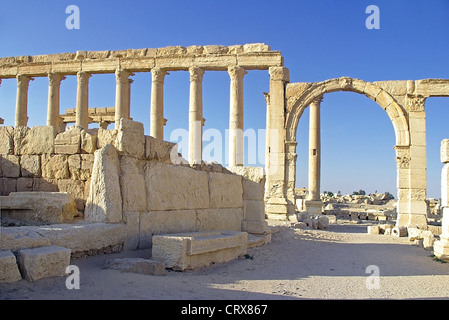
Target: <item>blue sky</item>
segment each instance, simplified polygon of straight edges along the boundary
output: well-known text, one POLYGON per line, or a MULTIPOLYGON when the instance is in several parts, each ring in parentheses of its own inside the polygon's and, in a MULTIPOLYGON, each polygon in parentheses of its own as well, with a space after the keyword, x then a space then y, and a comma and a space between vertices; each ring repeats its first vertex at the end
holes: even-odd
MULTIPOLYGON (((449 28, 449 0, 379 1, 348 0, 266 1, 115 1, 54 0, 40 1, 0 1, 0 57, 70 52, 81 50, 118 50, 132 48, 154 48, 175 45, 187 46, 216 44, 229 45, 262 42, 282 52, 292 82, 314 82, 342 76, 349 76, 367 81, 448 78, 449 28), (65 27, 66 7, 73 4, 80 8, 80 30, 70 30, 65 27), (380 8, 380 30, 368 30, 365 25, 367 6, 374 4, 380 8)), ((348 92, 338 92, 325 95, 322 105, 322 190, 347 193, 361 189, 369 192, 390 192, 396 195, 396 167, 393 148, 395 143, 393 128, 385 112, 375 103, 364 96, 348 92)), ((449 98, 429 98, 426 103, 427 119, 428 197, 439 197, 441 164, 439 158, 440 140, 449 137, 449 127, 444 123, 449 115, 449 98)), ((229 76, 224 72, 206 72, 203 82, 204 130, 215 129, 224 135, 229 119, 229 76)), ((168 120, 164 133, 167 140, 175 129, 188 129, 188 105, 189 85, 188 72, 172 72, 165 79, 165 116, 168 120)), ((267 71, 250 71, 245 77, 245 129, 261 130, 265 128, 265 102, 262 92, 269 91, 267 71)), ((149 132, 151 77, 149 73, 135 74, 131 92, 131 117, 145 124, 145 132, 149 132)), ((29 86, 29 126, 45 125, 48 83, 47 78, 36 78, 29 86)), ((115 80, 113 75, 94 75, 90 80, 90 107, 114 106, 115 80)), ((307 186, 308 111, 306 110, 298 126, 298 151, 297 187, 307 186)), ((15 80, 3 80, 0 90, 0 117, 5 118, 5 125, 14 125, 15 80)), ((61 84, 61 112, 76 105, 76 77, 69 77, 61 84)), ((261 165, 264 160, 259 158, 255 165, 261 165)))

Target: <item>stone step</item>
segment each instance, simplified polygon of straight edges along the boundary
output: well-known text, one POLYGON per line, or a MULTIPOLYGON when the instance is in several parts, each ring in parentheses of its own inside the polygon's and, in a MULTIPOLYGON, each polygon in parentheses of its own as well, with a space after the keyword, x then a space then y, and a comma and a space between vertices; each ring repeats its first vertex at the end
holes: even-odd
POLYGON ((248 239, 248 235, 246 232, 232 231, 214 231, 153 235, 152 259, 162 262, 168 268, 179 270, 194 269, 207 266, 213 263, 220 263, 230 261, 239 257, 247 253, 248 239))

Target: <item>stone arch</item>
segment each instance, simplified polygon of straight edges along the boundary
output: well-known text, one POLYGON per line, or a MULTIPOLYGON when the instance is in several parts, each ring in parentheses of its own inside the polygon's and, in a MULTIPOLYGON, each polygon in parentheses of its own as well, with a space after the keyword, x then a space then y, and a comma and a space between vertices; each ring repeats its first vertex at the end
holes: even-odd
POLYGON ((285 123, 286 135, 286 141, 296 141, 296 134, 298 123, 306 107, 315 99, 327 93, 339 91, 348 91, 363 94, 379 104, 386 112, 392 123, 394 128, 397 146, 410 146, 410 141, 409 128, 406 113, 390 94, 376 84, 358 79, 347 77, 341 77, 311 84, 296 96, 290 97, 286 97, 288 101, 287 106, 287 110, 285 123))

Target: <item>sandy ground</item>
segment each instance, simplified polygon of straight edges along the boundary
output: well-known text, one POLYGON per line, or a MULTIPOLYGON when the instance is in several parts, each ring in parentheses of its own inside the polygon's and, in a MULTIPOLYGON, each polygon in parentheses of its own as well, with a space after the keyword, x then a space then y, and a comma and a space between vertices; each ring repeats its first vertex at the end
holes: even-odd
POLYGON ((103 268, 106 261, 114 257, 147 257, 151 253, 147 250, 122 252, 117 254, 98 256, 74 260, 70 262, 80 268, 80 289, 68 290, 65 285, 66 277, 43 279, 34 283, 23 280, 10 284, 0 284, 0 299, 122 299, 169 299, 182 300, 187 299, 212 300, 321 299, 449 299, 449 263, 442 263, 432 259, 432 253, 410 243, 408 239, 385 235, 371 235, 366 233, 367 223, 353 224, 339 222, 325 230, 295 229, 288 226, 277 226, 278 232, 273 234, 271 243, 263 246, 249 249, 248 253, 252 258, 242 258, 223 264, 216 264, 199 270, 182 272, 169 271, 163 276, 155 276, 127 273, 103 268), (371 272, 366 272, 369 265, 377 265, 380 277, 376 283, 371 272), (369 289, 366 284, 368 278, 368 283, 379 287, 369 289))

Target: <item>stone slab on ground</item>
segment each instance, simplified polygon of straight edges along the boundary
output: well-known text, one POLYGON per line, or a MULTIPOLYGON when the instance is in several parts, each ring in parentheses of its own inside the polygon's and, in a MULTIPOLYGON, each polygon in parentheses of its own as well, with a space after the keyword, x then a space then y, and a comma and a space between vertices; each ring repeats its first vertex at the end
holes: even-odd
POLYGON ((70 263, 70 258, 71 250, 60 246, 49 246, 47 247, 40 247, 36 248, 19 250, 17 259, 19 267, 24 278, 29 281, 33 282, 44 278, 62 276, 66 275, 66 269, 70 263))
POLYGON ((15 255, 9 249, 4 251, 0 251, 0 283, 9 283, 18 281, 22 279, 17 263, 15 255))
POLYGON ((105 268, 113 269, 118 270, 122 272, 126 272, 142 274, 149 275, 165 275, 165 265, 162 263, 151 259, 137 258, 116 258, 110 260, 106 263, 105 268))
POLYGON ((248 235, 246 232, 232 231, 212 231, 208 232, 200 232, 154 235, 153 240, 152 258, 165 264, 167 268, 171 268, 175 270, 179 270, 194 269, 207 266, 213 263, 220 263, 233 260, 247 253, 248 239, 248 235))

